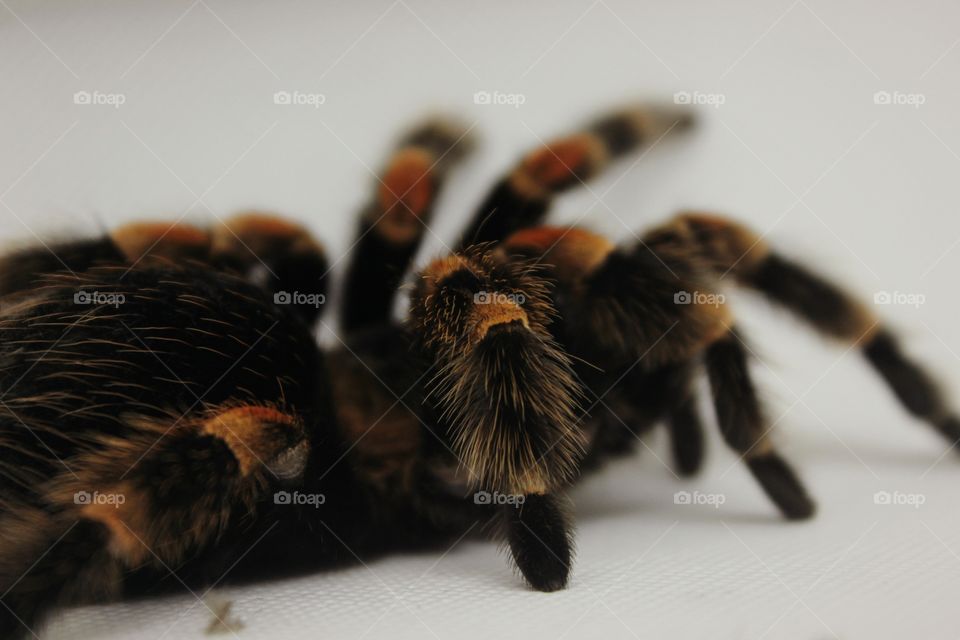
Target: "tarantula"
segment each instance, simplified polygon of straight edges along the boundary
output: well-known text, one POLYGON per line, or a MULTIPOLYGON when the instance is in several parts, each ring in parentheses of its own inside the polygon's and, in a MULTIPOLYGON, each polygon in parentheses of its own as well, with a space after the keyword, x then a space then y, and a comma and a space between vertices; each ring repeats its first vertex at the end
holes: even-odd
POLYGON ((151 593, 177 586, 312 570, 393 550, 453 541, 475 527, 505 541, 519 570, 533 588, 549 592, 566 586, 571 560, 571 526, 561 495, 584 471, 631 449, 638 435, 663 420, 669 428, 676 467, 685 475, 697 472, 703 457, 703 430, 691 382, 700 367, 706 368, 721 433, 786 518, 807 518, 815 509, 802 484, 772 444, 751 378, 743 338, 718 290, 725 278, 760 292, 827 335, 858 346, 909 411, 956 443, 960 427, 927 375, 907 358, 869 310, 818 276, 770 249, 757 234, 728 219, 699 213, 683 214, 621 246, 583 228, 539 227, 556 195, 591 178, 616 158, 690 125, 691 115, 668 108, 638 107, 617 112, 527 155, 498 182, 477 211, 456 250, 427 264, 413 281, 407 320, 395 322, 391 312, 445 179, 472 145, 464 127, 434 120, 413 129, 395 149, 363 214, 343 287, 341 345, 324 353, 311 333, 323 307, 329 267, 321 247, 302 227, 273 216, 245 213, 207 231, 180 223, 134 223, 103 237, 14 251, 0 264, 0 604, 0 634, 23 635, 53 606, 151 593))

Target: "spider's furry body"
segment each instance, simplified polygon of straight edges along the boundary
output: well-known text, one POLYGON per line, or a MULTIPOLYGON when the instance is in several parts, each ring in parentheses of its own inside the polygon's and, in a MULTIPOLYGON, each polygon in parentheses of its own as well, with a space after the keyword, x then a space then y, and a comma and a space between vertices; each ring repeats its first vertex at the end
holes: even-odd
POLYGON ((133 224, 102 238, 13 252, 0 267, 0 633, 24 634, 54 605, 103 600, 191 583, 206 584, 317 568, 395 549, 450 541, 475 528, 505 540, 522 575, 538 590, 556 590, 566 585, 571 557, 571 528, 559 494, 585 470, 632 448, 637 435, 663 420, 669 428, 677 469, 693 474, 703 461, 703 432, 691 381, 701 366, 707 373, 722 434, 787 518, 811 516, 814 504, 770 440, 732 313, 718 294, 724 277, 758 291, 831 336, 859 346, 909 410, 956 443, 960 427, 925 374, 901 353, 893 336, 865 309, 832 285, 774 252, 756 234, 724 218, 684 213, 623 246, 583 229, 539 226, 554 195, 598 173, 608 161, 690 122, 685 114, 642 108, 617 113, 527 156, 497 184, 474 217, 457 250, 426 265, 412 289, 408 320, 401 325, 389 317, 396 291, 416 251, 445 175, 468 147, 462 128, 431 122, 402 139, 362 220, 343 295, 343 345, 324 354, 310 331, 320 312, 328 268, 320 246, 300 227, 270 216, 242 215, 209 232, 184 225, 133 224))

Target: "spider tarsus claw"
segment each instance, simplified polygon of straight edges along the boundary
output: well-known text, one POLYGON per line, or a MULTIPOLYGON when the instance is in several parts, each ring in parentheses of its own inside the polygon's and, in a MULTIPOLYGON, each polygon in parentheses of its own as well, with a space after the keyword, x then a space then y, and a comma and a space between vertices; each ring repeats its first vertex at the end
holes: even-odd
POLYGON ((698 423, 691 423, 687 424, 673 423, 672 428, 672 445, 674 465, 678 474, 684 477, 695 476, 701 469, 705 456, 703 434, 698 423))
POLYGON ((568 547, 561 550, 555 549, 551 551, 544 549, 537 553, 531 553, 524 556, 515 556, 517 563, 527 582, 533 589, 543 592, 552 592, 564 589, 568 584, 570 555, 568 547), (563 554, 559 556, 558 551, 563 554))
POLYGON ((777 505, 784 517, 790 520, 800 520, 807 519, 813 516, 815 512, 815 505, 792 469, 780 456, 774 453, 747 459, 747 466, 758 481, 770 499, 777 505))
POLYGON ((936 422, 936 428, 960 453, 960 418, 951 415, 936 422))
POLYGON ((675 440, 673 444, 673 453, 675 470, 681 477, 690 477, 698 474, 702 466, 704 457, 703 442, 684 440, 675 440))
POLYGON ((550 570, 553 573, 542 572, 534 578, 529 574, 525 576, 532 587, 538 591, 548 593, 565 589, 567 585, 569 571, 564 567, 558 564, 550 570))
POLYGON ((675 469, 678 475, 686 478, 696 476, 699 472, 702 466, 702 455, 698 454, 698 457, 694 458, 683 458, 677 457, 675 460, 675 469))
POLYGON ((572 556, 572 549, 569 527, 559 506, 552 497, 540 495, 528 495, 522 505, 515 506, 507 505, 503 507, 508 530, 508 540, 514 560, 527 582, 538 591, 551 592, 563 589, 567 585, 572 556))

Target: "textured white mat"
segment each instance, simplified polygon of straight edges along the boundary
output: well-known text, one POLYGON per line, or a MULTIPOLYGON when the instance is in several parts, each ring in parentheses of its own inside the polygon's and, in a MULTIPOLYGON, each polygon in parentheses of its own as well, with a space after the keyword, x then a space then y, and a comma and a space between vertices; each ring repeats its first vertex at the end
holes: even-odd
MULTIPOLYGON (((748 221, 791 254, 806 259, 871 299, 877 293, 923 294, 923 304, 877 307, 905 337, 908 348, 940 373, 951 396, 960 386, 960 334, 955 274, 960 263, 956 178, 960 163, 958 8, 949 2, 903 5, 817 0, 723 3, 626 2, 471 3, 405 0, 360 3, 88 2, 0 1, 0 227, 5 240, 92 232, 136 217, 180 217, 203 224, 247 206, 269 208, 307 221, 337 260, 350 248, 354 214, 365 201, 375 170, 397 129, 429 110, 446 109, 475 124, 482 146, 446 192, 424 256, 440 253, 496 175, 521 152, 607 106, 635 96, 670 98, 679 91, 704 104, 697 135, 660 147, 558 203, 556 220, 589 224, 620 239, 684 206, 718 210, 748 221), (275 92, 323 96, 323 105, 277 105, 275 92), (474 103, 476 92, 511 94, 519 106, 474 103), (74 103, 76 92, 104 96, 121 106, 74 103)), ((940 443, 906 416, 854 354, 823 347, 805 331, 750 300, 735 299, 760 360, 755 369, 785 451, 796 462, 821 506, 816 520, 801 524, 782 523, 734 457, 713 439, 709 467, 696 481, 678 482, 654 455, 666 459, 664 441, 584 484, 575 495, 579 515, 578 556, 570 589, 545 596, 524 589, 494 545, 465 540, 450 552, 389 558, 342 572, 208 594, 210 608, 229 602, 240 640, 295 638, 853 638, 956 638, 956 594, 960 592, 960 463, 940 443), (722 506, 674 504, 675 491, 722 494, 722 506), (885 491, 923 505, 875 504, 877 491, 885 491)), ((72 611, 49 627, 44 638, 200 638, 213 616, 191 594, 162 600, 72 611)))

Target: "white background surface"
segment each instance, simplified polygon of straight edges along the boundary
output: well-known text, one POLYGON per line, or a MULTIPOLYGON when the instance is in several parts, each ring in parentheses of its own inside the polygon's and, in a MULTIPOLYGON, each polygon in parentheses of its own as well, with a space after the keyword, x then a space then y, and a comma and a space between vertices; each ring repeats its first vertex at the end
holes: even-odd
MULTIPOLYGON (((448 110, 475 124, 483 145, 446 191, 424 256, 440 253, 496 175, 522 151, 604 109, 633 97, 669 99, 676 91, 723 96, 721 107, 702 107, 702 126, 694 135, 664 144, 559 203, 554 220, 578 221, 621 238, 684 207, 718 210, 750 222, 787 253, 801 257, 870 299, 878 291, 923 294, 925 304, 880 307, 912 352, 938 372, 950 397, 960 385, 956 274, 960 259, 956 177, 960 164, 959 21, 956 3, 799 0, 739 2, 445 2, 235 3, 218 0, 171 2, 0 2, 0 218, 4 238, 23 241, 99 230, 130 219, 180 216, 203 225, 248 206, 271 209, 307 222, 337 260, 350 246, 355 211, 366 201, 375 171, 399 128, 429 111, 448 110), (321 107, 274 105, 273 93, 282 90, 324 94, 321 107), (73 104, 76 91, 124 94, 122 107, 73 104), (523 94, 520 107, 473 104, 476 91, 523 94), (874 104, 876 91, 923 95, 922 106, 874 104)), ((855 353, 825 346, 793 321, 741 296, 734 298, 758 356, 756 372, 784 451, 798 466, 821 507, 815 521, 783 523, 732 454, 712 438, 708 467, 698 479, 680 482, 666 467, 665 439, 654 436, 640 455, 587 482, 574 493, 579 521, 578 556, 569 590, 546 596, 523 588, 493 544, 465 540, 447 553, 394 557, 345 571, 263 586, 219 590, 207 598, 232 600, 240 638, 840 638, 957 638, 956 597, 960 588, 960 524, 956 515, 960 466, 935 436, 908 418, 855 353), (674 505, 680 489, 725 495, 722 507, 674 505), (923 495, 923 506, 876 505, 872 495, 879 490, 923 495)), ((164 600, 73 611, 49 627, 46 638, 198 638, 213 616, 192 594, 164 600)))

